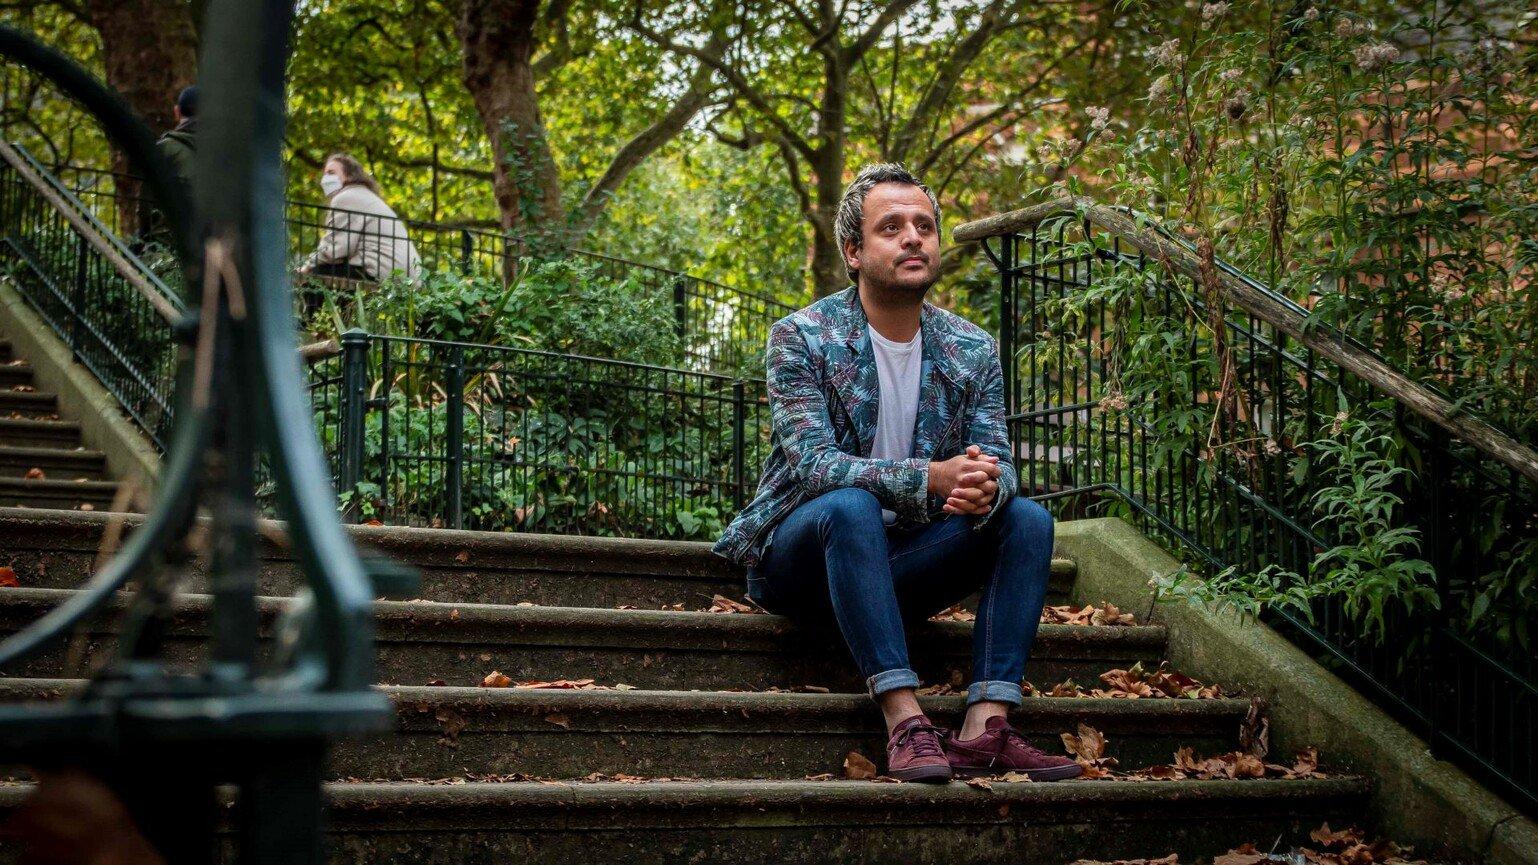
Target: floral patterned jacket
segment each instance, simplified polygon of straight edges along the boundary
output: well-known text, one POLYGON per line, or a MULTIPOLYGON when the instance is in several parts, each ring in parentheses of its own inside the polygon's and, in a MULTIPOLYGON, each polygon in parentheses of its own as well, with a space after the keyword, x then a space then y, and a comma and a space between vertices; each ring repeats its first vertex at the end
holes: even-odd
POLYGON ((1002 371, 995 340, 981 328, 950 312, 925 302, 921 315, 923 342, 920 394, 911 456, 904 460, 869 459, 878 418, 878 373, 868 333, 868 320, 853 286, 776 321, 767 340, 766 368, 772 427, 771 448, 755 497, 726 529, 713 551, 746 567, 757 565, 776 527, 795 507, 832 490, 850 486, 868 490, 897 516, 897 526, 911 528, 943 515, 944 498, 927 493, 929 462, 956 456, 972 443, 998 458, 1002 476, 992 512, 974 520, 981 527, 1018 488, 1018 480, 1006 433, 1002 371))

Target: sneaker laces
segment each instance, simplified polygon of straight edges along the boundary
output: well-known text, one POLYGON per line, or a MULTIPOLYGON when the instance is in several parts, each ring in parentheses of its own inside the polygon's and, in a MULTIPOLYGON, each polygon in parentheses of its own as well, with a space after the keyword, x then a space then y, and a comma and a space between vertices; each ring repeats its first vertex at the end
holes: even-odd
POLYGON ((999 753, 1001 754, 1008 750, 1011 742, 1017 742, 1027 757, 1034 759, 1046 758, 1046 754, 1030 742, 1023 734, 1011 727, 1004 727, 1001 734, 999 753))
POLYGON ((894 743, 895 747, 900 748, 911 743, 913 756, 930 757, 938 757, 944 755, 938 739, 945 732, 940 728, 929 724, 917 723, 900 730, 894 743), (933 738, 916 736, 920 731, 932 734, 933 738))

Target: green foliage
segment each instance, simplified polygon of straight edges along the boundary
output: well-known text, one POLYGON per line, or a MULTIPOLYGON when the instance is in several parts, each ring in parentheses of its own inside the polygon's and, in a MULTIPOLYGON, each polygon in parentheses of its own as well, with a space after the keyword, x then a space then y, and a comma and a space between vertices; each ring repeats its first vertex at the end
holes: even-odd
MULTIPOLYGON (((1078 192, 1137 208, 1144 224, 1166 224, 1200 251, 1207 247, 1311 310, 1314 325, 1333 325, 1528 442, 1538 436, 1538 373, 1529 346, 1538 327, 1532 299, 1538 153, 1520 143, 1538 128, 1534 47, 1511 37, 1525 13, 1514 5, 1395 4, 1201 3, 1167 19, 1146 59, 1151 80, 1136 110, 1087 110, 1087 146, 1062 142, 1075 173, 1039 196, 1078 192)), ((1482 567, 1445 575, 1453 620, 1473 630, 1521 643, 1538 604, 1530 529, 1534 490, 1498 488, 1446 460, 1432 473, 1390 407, 1351 387, 1330 406, 1304 398, 1295 367, 1272 376, 1266 355, 1211 311, 1224 302, 1215 282, 1152 280, 1124 267, 1097 280, 1098 295, 1048 310, 1046 327, 1079 333, 1086 303, 1100 302, 1112 309, 1102 344, 1090 352, 1106 400, 1130 406, 1154 471, 1211 489, 1254 488, 1293 515, 1310 515, 1321 543, 1307 562, 1237 565, 1194 584, 1190 575, 1172 578, 1168 589, 1252 612, 1272 606, 1302 611, 1321 598, 1339 602, 1377 633, 1392 609, 1434 605, 1422 538, 1404 527, 1412 512, 1433 495, 1484 501, 1483 510, 1451 508, 1459 522, 1451 554, 1482 567), (1243 375, 1256 376, 1249 398, 1238 392, 1243 375), (1287 412, 1259 419, 1277 403, 1287 412)), ((1172 497, 1167 507, 1233 548, 1265 547, 1264 525, 1217 525, 1172 497)))

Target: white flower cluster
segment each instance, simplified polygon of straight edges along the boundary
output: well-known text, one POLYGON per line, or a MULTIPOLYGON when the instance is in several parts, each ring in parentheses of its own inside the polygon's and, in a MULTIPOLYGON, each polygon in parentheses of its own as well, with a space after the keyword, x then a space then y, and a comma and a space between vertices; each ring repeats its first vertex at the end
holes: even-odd
POLYGON ((1317 7, 1309 7, 1304 13, 1303 18, 1307 21, 1312 22, 1318 20, 1320 14, 1317 7))
POLYGON ((1107 107, 1090 107, 1086 109, 1086 113, 1091 119, 1091 129, 1096 132, 1105 130, 1109 124, 1109 119, 1110 109, 1107 107))
POLYGON ((1166 67, 1176 66, 1181 57, 1180 42, 1179 38, 1172 38, 1160 44, 1153 52, 1153 59, 1156 65, 1166 67))
POLYGON ((1171 95, 1172 85, 1171 75, 1162 75, 1151 83, 1147 95, 1148 101, 1155 106, 1165 103, 1171 95))
POLYGON ((1225 82, 1231 82, 1240 78, 1243 74, 1242 70, 1235 68, 1231 68, 1225 70, 1220 73, 1219 78, 1225 82))
POLYGON ((1356 65, 1364 71, 1374 71, 1392 63, 1399 58, 1400 52, 1398 48, 1388 43, 1375 43, 1359 46, 1353 50, 1353 55, 1356 65))
POLYGON ((1230 4, 1226 2, 1205 3, 1201 8, 1201 17, 1204 22, 1210 23, 1226 15, 1230 8, 1230 4))
POLYGON ((1334 32, 1337 37, 1347 39, 1362 35, 1372 31, 1373 25, 1369 22, 1342 16, 1336 21, 1334 32))

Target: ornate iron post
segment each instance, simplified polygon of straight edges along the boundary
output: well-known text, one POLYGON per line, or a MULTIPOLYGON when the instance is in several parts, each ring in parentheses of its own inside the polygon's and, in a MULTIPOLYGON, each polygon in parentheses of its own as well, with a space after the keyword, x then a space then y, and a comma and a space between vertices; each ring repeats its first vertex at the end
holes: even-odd
POLYGON ((195 211, 144 128, 120 99, 78 66, 20 31, 0 26, 0 56, 29 67, 89 111, 146 180, 147 189, 164 208, 192 290, 182 334, 175 428, 152 511, 115 557, 71 599, 0 645, 0 669, 51 644, 132 582, 137 588, 129 602, 116 655, 72 702, 0 708, 0 759, 33 765, 47 784, 51 770, 80 767, 108 782, 170 865, 215 860, 219 784, 237 787, 231 847, 242 862, 318 863, 322 861, 320 781, 330 737, 388 726, 392 713, 385 697, 373 691, 372 598, 410 589, 415 575, 360 558, 338 520, 336 495, 316 437, 299 361, 290 295, 282 194, 283 87, 292 6, 282 0, 212 0, 207 9, 195 211), (255 468, 258 454, 265 454, 276 480, 277 504, 306 584, 277 622, 272 657, 259 663, 257 649, 255 468), (192 670, 175 667, 165 657, 161 640, 190 557, 199 509, 206 509, 212 640, 208 656, 192 670))

